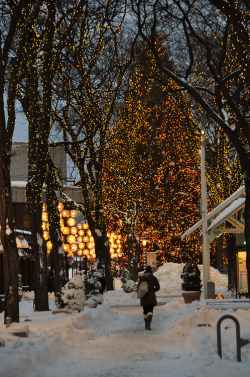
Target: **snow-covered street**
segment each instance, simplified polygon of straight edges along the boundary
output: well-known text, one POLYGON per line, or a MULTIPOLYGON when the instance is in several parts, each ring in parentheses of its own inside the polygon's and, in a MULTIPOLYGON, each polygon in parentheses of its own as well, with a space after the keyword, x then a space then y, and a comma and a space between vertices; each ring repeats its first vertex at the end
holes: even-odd
MULTIPOLYGON (((0 377, 64 377, 69 376, 80 377, 132 377, 147 376, 200 377, 221 376, 233 377, 238 376, 245 377, 249 376, 250 362, 250 343, 241 348, 241 362, 237 361, 236 355, 235 324, 230 320, 225 320, 222 325, 222 360, 217 354, 217 322, 222 315, 230 313, 238 319, 241 327, 241 338, 250 340, 250 307, 238 310, 213 308, 203 300, 185 305, 180 292, 179 270, 184 266, 170 263, 163 266, 156 272, 162 288, 158 300, 160 304, 155 308, 151 331, 145 331, 141 307, 134 293, 124 293, 119 287, 114 291, 105 293, 103 304, 95 308, 84 307, 83 312, 72 314, 51 314, 55 304, 50 300, 51 312, 34 312, 32 308, 33 300, 22 300, 20 307, 21 323, 13 324, 8 328, 3 324, 3 312, 1 316, 0 339, 5 342, 5 347, 0 348, 0 377), (28 333, 28 337, 18 337, 12 334, 21 330, 28 333)), ((220 292, 226 293, 226 277, 213 270, 213 278, 220 292)))

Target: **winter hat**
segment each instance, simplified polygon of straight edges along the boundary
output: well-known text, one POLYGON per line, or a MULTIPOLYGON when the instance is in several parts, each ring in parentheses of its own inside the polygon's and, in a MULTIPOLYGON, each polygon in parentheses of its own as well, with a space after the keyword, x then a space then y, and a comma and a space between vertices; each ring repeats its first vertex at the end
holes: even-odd
POLYGON ((146 272, 148 272, 152 273, 152 269, 151 266, 146 266, 146 272))

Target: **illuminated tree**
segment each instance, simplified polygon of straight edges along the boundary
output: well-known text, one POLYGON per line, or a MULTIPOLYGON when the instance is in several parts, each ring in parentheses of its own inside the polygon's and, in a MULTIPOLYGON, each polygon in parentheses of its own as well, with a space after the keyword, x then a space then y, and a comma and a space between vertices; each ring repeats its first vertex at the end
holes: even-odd
MULTIPOLYGON (((235 153, 235 149, 232 145, 228 137, 220 126, 216 127, 213 120, 209 117, 197 103, 192 103, 194 118, 197 124, 202 124, 206 132, 207 137, 206 150, 206 168, 208 187, 208 193, 210 201, 213 207, 217 206, 232 194, 242 185, 243 179, 240 164, 239 156, 235 153)), ((229 289, 236 289, 236 260, 235 256, 236 240, 235 234, 226 234, 216 239, 216 262, 215 266, 222 272, 227 265, 228 269, 228 285, 229 289)), ((192 80, 195 80, 198 75, 200 84, 205 87, 207 92, 213 90, 213 83, 205 73, 206 69, 203 62, 196 64, 192 80)), ((229 73, 237 70, 237 63, 236 58, 233 53, 228 60, 227 68, 229 73)), ((231 223, 227 223, 224 227, 228 229, 232 227, 231 223)), ((210 37, 211 41, 214 39, 210 37)))
MULTIPOLYGON (((105 273, 108 289, 113 289, 112 274, 111 276, 109 246, 106 231, 106 224, 103 207, 103 165, 108 137, 112 124, 112 120, 126 70, 131 62, 130 52, 127 54, 123 47, 120 35, 126 14, 126 1, 108 1, 104 3, 93 1, 84 1, 84 8, 74 18, 74 27, 69 35, 65 40, 65 47, 61 54, 60 67, 57 77, 58 86, 57 90, 59 101, 55 104, 54 119, 62 133, 63 141, 52 145, 64 145, 67 153, 78 171, 78 185, 82 190, 84 206, 82 210, 94 238, 96 256, 105 268, 105 273)), ((70 14, 65 20, 65 26, 69 24, 70 14)))
POLYGON ((116 124, 113 136, 110 141, 104 168, 105 174, 105 202, 106 212, 109 219, 109 231, 117 232, 122 227, 118 225, 121 221, 124 225, 124 233, 126 237, 127 253, 127 266, 133 279, 136 280, 137 276, 140 253, 140 240, 137 234, 138 209, 138 186, 136 182, 138 174, 137 167, 137 149, 139 134, 139 129, 140 125, 144 120, 145 112, 143 108, 130 97, 127 100, 128 112, 125 110, 121 116, 121 121, 116 124), (134 112, 137 107, 137 113, 134 112))
POLYGON ((54 2, 44 1, 41 7, 37 9, 36 25, 28 30, 29 44, 26 48, 26 54, 22 63, 18 95, 29 125, 29 153, 28 158, 29 174, 27 187, 27 199, 31 220, 31 228, 33 240, 33 249, 36 257, 35 270, 35 310, 48 310, 47 279, 47 247, 43 236, 42 221, 43 200, 42 196, 44 183, 47 182, 47 204, 50 225, 49 230, 52 247, 51 255, 53 270, 55 277, 55 295, 57 296, 66 282, 66 275, 65 254, 62 248, 62 241, 60 232, 59 217, 56 204, 58 200, 56 192, 62 187, 57 183, 58 177, 57 168, 52 164, 50 155, 49 142, 53 125, 51 117, 52 111, 52 100, 54 93, 53 81, 57 72, 65 38, 71 31, 74 24, 74 14, 81 12, 83 1, 78 2, 74 7, 63 4, 59 5, 54 2), (63 21, 69 11, 72 15, 72 19, 66 27, 63 21))
POLYGON ((247 252, 248 290, 250 290, 250 195, 250 172, 249 149, 250 145, 249 126, 249 56, 250 52, 249 35, 249 3, 245 1, 220 1, 212 0, 208 2, 196 1, 180 1, 175 0, 162 2, 158 0, 150 1, 132 0, 133 9, 137 17, 140 34, 154 54, 159 69, 166 78, 172 78, 203 110, 213 121, 215 125, 221 127, 234 147, 239 157, 246 190, 245 215, 245 233, 247 252), (174 71, 165 66, 155 47, 156 36, 159 32, 159 27, 166 37, 165 41, 168 46, 179 69, 174 71), (195 61, 205 67, 201 75, 191 76, 195 71, 195 61), (232 64, 235 64, 235 58, 237 63, 236 69, 232 70, 232 64), (204 76, 208 78, 204 86, 204 76))
POLYGON ((26 194, 29 211, 32 236, 32 245, 35 256, 35 283, 34 287, 35 293, 35 310, 48 310, 47 260, 47 249, 45 241, 43 237, 42 222, 42 217, 43 201, 42 194, 46 171, 49 151, 48 148, 48 140, 51 128, 51 114, 52 78, 53 78, 52 63, 55 28, 55 3, 43 1, 34 6, 26 9, 25 16, 31 14, 36 21, 36 25, 31 25, 27 31, 28 41, 22 64, 21 79, 19 87, 19 98, 28 121, 29 129, 28 174, 28 182, 26 186, 26 194), (44 20, 45 12, 47 17, 44 20), (42 24, 39 19, 43 20, 42 24))
POLYGON ((12 200, 10 176, 10 163, 12 140, 15 123, 15 112, 16 94, 18 82, 18 72, 22 61, 26 42, 27 44, 27 32, 34 21, 32 15, 27 16, 25 23, 20 27, 23 17, 22 13, 28 5, 28 1, 24 0, 16 2, 2 2, 0 6, 1 18, 1 23, 0 40, 1 44, 0 51, 0 132, 1 136, 0 141, 0 206, 1 228, 1 240, 4 250, 4 280, 5 302, 5 323, 7 316, 11 322, 19 322, 18 291, 18 255, 13 224, 12 200), (5 106, 4 93, 8 95, 6 107, 8 117, 6 122, 5 115, 5 106), (15 54, 12 53, 15 48, 15 54))
MULTIPOLYGON (((207 164, 206 169, 207 173, 208 189, 210 200, 213 204, 214 207, 216 207, 236 191, 242 184, 242 177, 239 158, 233 152, 227 137, 222 129, 218 127, 218 133, 216 128, 215 131, 215 138, 211 142, 213 143, 207 145, 208 149, 208 153, 206 159, 207 164)), ((226 234, 221 236, 221 241, 217 239, 216 266, 222 273, 224 264, 228 266, 228 289, 236 289, 236 269, 235 246, 235 234, 226 234)), ((227 223, 226 228, 232 227, 231 223, 227 223)))
MULTIPOLYGON (((173 260, 178 261, 187 260, 190 255, 197 260, 200 256, 200 248, 197 238, 187 242, 182 242, 180 238, 181 233, 199 217, 199 193, 200 181, 198 167, 198 151, 199 145, 197 137, 191 128, 190 114, 184 110, 187 105, 182 95, 178 94, 177 86, 170 82, 167 88, 151 78, 151 73, 157 69, 152 54, 144 51, 140 60, 149 66, 147 70, 139 64, 136 75, 131 79, 131 87, 124 106, 120 113, 120 120, 116 125, 106 164, 106 195, 107 211, 112 219, 115 213, 123 223, 127 240, 127 247, 128 259, 138 266, 138 259, 136 246, 143 236, 147 236, 151 243, 152 251, 161 251, 163 260, 173 260), (134 245, 130 246, 132 238, 134 245)), ((119 227, 119 220, 112 227, 119 227)), ((128 269, 134 271, 129 262, 128 269)))

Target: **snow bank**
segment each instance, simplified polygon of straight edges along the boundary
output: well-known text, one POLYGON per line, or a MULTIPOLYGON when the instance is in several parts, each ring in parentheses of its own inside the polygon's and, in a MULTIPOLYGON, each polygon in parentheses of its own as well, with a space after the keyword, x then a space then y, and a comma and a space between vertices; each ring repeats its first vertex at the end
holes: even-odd
MULTIPOLYGON (((180 277, 183 271, 184 263, 177 264, 170 262, 171 263, 166 263, 158 269, 155 275, 158 279, 160 283, 161 288, 160 295, 167 294, 173 294, 171 295, 181 294, 181 286, 182 280, 180 277)), ((215 288, 216 292, 220 293, 223 291, 226 295, 228 280, 228 276, 219 272, 219 271, 212 267, 210 267, 210 280, 215 283, 215 288)), ((203 281, 203 265, 198 265, 201 273, 201 278, 203 281)))

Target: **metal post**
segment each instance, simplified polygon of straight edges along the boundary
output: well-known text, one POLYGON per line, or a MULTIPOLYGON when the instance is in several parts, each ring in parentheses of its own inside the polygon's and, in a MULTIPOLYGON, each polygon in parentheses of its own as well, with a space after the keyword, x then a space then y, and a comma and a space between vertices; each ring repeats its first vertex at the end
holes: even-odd
POLYGON ((146 241, 143 240, 143 268, 145 271, 147 261, 146 260, 146 241))
POLYGON ((237 361, 241 362, 241 358, 240 339, 240 325, 237 319, 233 316, 228 314, 221 317, 217 323, 217 342, 218 354, 222 359, 222 355, 221 336, 221 324, 223 320, 227 319, 231 319, 235 322, 236 328, 236 338, 237 356, 237 361))
POLYGON ((201 210, 202 214, 202 226, 203 248, 203 282, 204 296, 206 300, 208 297, 207 287, 207 283, 210 279, 210 251, 207 230, 207 187, 206 178, 205 171, 206 173, 205 166, 205 147, 206 143, 205 138, 205 133, 206 132, 202 131, 201 140, 201 194, 202 206, 201 210))

